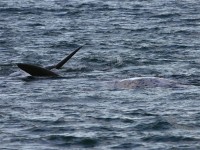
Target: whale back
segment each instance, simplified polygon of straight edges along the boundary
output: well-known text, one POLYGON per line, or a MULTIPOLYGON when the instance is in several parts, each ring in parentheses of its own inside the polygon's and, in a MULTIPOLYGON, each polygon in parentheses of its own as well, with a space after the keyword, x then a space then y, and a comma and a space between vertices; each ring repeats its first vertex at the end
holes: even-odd
POLYGON ((173 87, 171 88, 176 87, 181 87, 182 85, 177 82, 176 82, 172 80, 162 78, 152 77, 139 77, 135 78, 130 78, 117 81, 115 81, 113 87, 116 89, 129 89, 140 88, 144 88, 148 87, 146 88, 163 87, 170 87, 168 88, 173 87))

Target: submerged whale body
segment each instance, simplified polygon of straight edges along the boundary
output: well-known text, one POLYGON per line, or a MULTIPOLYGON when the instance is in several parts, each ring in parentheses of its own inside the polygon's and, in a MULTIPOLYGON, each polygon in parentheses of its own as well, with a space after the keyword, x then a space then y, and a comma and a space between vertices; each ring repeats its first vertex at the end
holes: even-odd
POLYGON ((117 81, 116 80, 113 84, 113 88, 116 89, 130 89, 143 88, 147 88, 164 87, 172 88, 179 87, 184 87, 184 85, 182 85, 175 81, 167 79, 155 77, 136 77, 134 78, 130 78, 117 81))

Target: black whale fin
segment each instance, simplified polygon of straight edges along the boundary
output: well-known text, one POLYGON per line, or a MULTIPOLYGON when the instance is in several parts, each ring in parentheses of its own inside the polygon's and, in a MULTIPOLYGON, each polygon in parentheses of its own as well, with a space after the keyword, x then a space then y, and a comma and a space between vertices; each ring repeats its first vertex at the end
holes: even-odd
POLYGON ((33 76, 42 76, 55 77, 59 76, 59 75, 47 69, 37 66, 31 64, 19 63, 17 65, 19 68, 33 76))
POLYGON ((17 64, 18 67, 29 74, 33 76, 45 76, 54 77, 59 76, 59 75, 51 71, 50 70, 54 68, 59 69, 73 56, 76 52, 80 50, 83 46, 81 46, 76 49, 66 57, 59 62, 58 64, 51 66, 45 67, 45 68, 30 64, 20 63, 17 64))
POLYGON ((81 46, 76 49, 66 57, 63 59, 57 64, 55 66, 56 69, 60 69, 73 55, 80 50, 83 46, 81 46))
POLYGON ((54 69, 59 69, 70 59, 71 59, 74 54, 76 54, 76 52, 77 52, 84 46, 81 46, 76 49, 71 53, 59 62, 58 64, 50 66, 44 67, 49 70, 56 68, 54 69))

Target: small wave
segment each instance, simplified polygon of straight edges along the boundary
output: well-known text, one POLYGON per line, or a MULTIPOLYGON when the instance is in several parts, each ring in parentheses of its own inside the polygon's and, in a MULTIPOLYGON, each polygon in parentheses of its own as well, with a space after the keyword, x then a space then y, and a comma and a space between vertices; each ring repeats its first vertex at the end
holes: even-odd
POLYGON ((131 149, 145 146, 143 144, 135 143, 122 143, 124 144, 120 144, 112 147, 112 149, 131 149))
POLYGON ((64 68, 62 71, 67 73, 72 72, 79 73, 77 72, 85 73, 83 72, 88 72, 92 71, 92 69, 88 67, 84 66, 80 66, 78 67, 74 68, 76 67, 69 67, 71 68, 67 67, 69 68, 64 68))
POLYGON ((155 114, 149 113, 142 109, 137 109, 135 110, 129 110, 128 112, 124 113, 129 116, 158 116, 155 114))
POLYGON ((140 131, 149 130, 154 130, 158 131, 163 130, 169 130, 173 128, 173 125, 168 122, 164 120, 156 120, 155 122, 149 123, 142 123, 136 126, 135 128, 140 131))
POLYGON ((98 144, 98 140, 93 138, 87 137, 78 137, 74 136, 60 135, 51 135, 46 137, 47 141, 54 145, 65 146, 76 145, 78 147, 93 147, 97 145, 98 144))
POLYGON ((162 18, 166 19, 167 18, 178 17, 182 16, 178 13, 165 13, 161 14, 155 15, 152 17, 158 18, 162 18))
POLYGON ((181 136, 165 135, 152 135, 142 138, 143 141, 148 142, 198 142, 196 141, 200 142, 200 139, 199 139, 192 137, 181 136))
POLYGON ((129 123, 134 123, 135 122, 134 119, 130 118, 125 118, 115 117, 111 118, 113 117, 96 117, 95 119, 107 122, 116 122, 129 123))
POLYGON ((28 26, 32 27, 45 26, 41 23, 31 23, 27 24, 28 26))
POLYGON ((76 48, 79 46, 77 45, 68 43, 70 42, 65 41, 58 41, 57 43, 53 43, 48 47, 52 48, 56 48, 61 49, 59 48, 66 49, 66 47, 72 48, 76 48))
POLYGON ((42 10, 35 8, 29 9, 31 8, 23 8, 11 7, 7 7, 9 8, 4 8, 0 10, 0 12, 4 13, 17 14, 19 13, 24 14, 34 14, 41 15, 42 14, 42 10))

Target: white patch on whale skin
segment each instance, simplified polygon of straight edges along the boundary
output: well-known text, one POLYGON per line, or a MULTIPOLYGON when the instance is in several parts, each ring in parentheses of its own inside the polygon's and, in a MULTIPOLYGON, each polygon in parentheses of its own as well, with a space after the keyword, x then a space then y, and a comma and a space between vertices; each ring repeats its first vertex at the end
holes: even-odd
POLYGON ((9 77, 17 77, 30 76, 30 75, 26 73, 21 71, 16 71, 18 72, 14 72, 9 75, 9 77))
POLYGON ((134 78, 130 78, 117 81, 114 82, 113 87, 115 89, 128 89, 143 88, 147 88, 162 87, 166 87, 170 88, 171 86, 171 88, 176 87, 184 87, 184 85, 182 85, 175 81, 167 79, 154 77, 136 77, 134 78))

